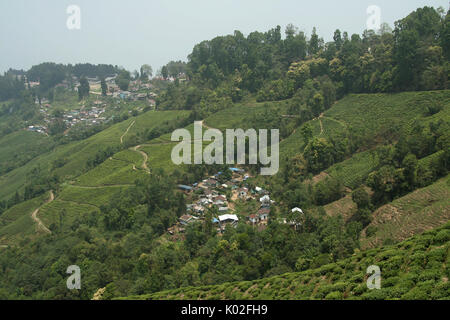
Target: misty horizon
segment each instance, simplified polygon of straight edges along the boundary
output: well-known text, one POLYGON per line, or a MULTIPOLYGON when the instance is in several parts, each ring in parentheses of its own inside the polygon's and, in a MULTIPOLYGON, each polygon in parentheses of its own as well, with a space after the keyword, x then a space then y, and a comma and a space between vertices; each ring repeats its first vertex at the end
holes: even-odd
POLYGON ((367 7, 374 4, 381 8, 381 22, 386 23, 393 28, 396 21, 415 8, 427 5, 437 8, 441 6, 447 11, 449 2, 440 0, 431 4, 421 0, 392 2, 386 1, 348 1, 342 4, 328 1, 326 6, 315 3, 304 4, 297 1, 249 1, 245 3, 232 2, 227 4, 200 0, 194 4, 177 1, 133 1, 134 5, 123 6, 117 1, 98 1, 94 3, 83 0, 75 1, 60 1, 56 4, 49 1, 41 1, 36 3, 21 0, 0 4, 1 20, 4 24, 0 32, 3 41, 0 47, 2 54, 0 69, 2 73, 10 69, 27 70, 32 66, 44 62, 52 62, 66 64, 88 63, 117 65, 131 71, 138 70, 142 64, 150 64, 155 72, 169 61, 186 60, 194 45, 206 39, 232 34, 236 30, 241 31, 245 36, 254 31, 264 32, 280 24, 283 36, 286 27, 290 22, 309 37, 316 26, 318 35, 327 42, 331 40, 336 26, 350 35, 355 33, 360 34, 366 29, 367 7), (66 8, 70 5, 78 5, 81 11, 81 28, 77 30, 69 30, 66 25, 69 15, 66 8), (322 15, 311 14, 322 10, 322 15))

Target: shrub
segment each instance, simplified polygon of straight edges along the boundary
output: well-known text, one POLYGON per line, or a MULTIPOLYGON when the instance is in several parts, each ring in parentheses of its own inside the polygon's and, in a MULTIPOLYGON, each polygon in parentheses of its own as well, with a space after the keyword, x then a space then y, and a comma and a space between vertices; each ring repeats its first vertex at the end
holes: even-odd
POLYGON ((366 283, 363 283, 359 285, 353 290, 353 294, 358 296, 363 294, 364 293, 368 290, 366 283))
POLYGON ((334 284, 333 287, 334 290, 340 292, 344 292, 348 286, 348 283, 342 282, 338 282, 334 284))
POLYGON ((342 293, 338 291, 335 291, 330 293, 324 298, 327 300, 342 300, 343 298, 343 297, 342 293))
POLYGON ((436 285, 433 289, 430 294, 430 298, 433 299, 449 298, 450 286, 450 282, 446 281, 448 282, 441 282, 436 285))
POLYGON ((400 298, 405 294, 410 291, 414 285, 415 284, 401 283, 389 290, 390 294, 390 297, 395 298, 400 298))
POLYGON ((447 254, 447 249, 445 248, 438 248, 428 252, 427 257, 428 262, 443 262, 446 260, 447 254))
POLYGON ((403 295, 401 298, 407 300, 424 300, 428 298, 427 294, 419 287, 416 287, 411 290, 403 295))
POLYGON ((325 298, 328 294, 332 292, 334 288, 333 285, 327 284, 326 284, 319 286, 319 287, 315 295, 315 298, 320 299, 321 299, 325 298))
POLYGON ((366 293, 361 296, 363 299, 368 300, 385 300, 388 296, 388 291, 383 289, 373 289, 366 293))
POLYGON ((450 241, 450 230, 446 229, 440 231, 434 236, 433 243, 436 244, 442 244, 446 242, 450 241))
POLYGON ((383 280, 383 287, 391 287, 395 286, 398 282, 400 278, 396 276, 395 277, 391 277, 384 279, 383 280))
POLYGON ((427 270, 421 273, 418 278, 419 281, 436 280, 437 280, 440 278, 440 274, 439 270, 434 270, 434 269, 432 270, 427 270))

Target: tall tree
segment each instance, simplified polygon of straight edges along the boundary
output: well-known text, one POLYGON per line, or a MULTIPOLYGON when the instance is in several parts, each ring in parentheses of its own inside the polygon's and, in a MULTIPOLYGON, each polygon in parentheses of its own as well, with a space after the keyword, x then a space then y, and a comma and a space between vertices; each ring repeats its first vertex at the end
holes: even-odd
POLYGON ((80 85, 78 86, 78 90, 79 100, 81 100, 84 98, 89 96, 90 88, 88 80, 84 77, 83 76, 80 80, 80 85))
POLYGON ((102 96, 106 96, 107 95, 108 87, 104 78, 102 78, 101 83, 102 96))
POLYGON ((317 34, 316 28, 314 26, 312 33, 311 38, 309 42, 309 54, 312 55, 316 54, 319 50, 319 38, 317 34))
POLYGON ((334 33, 333 39, 335 43, 337 51, 338 50, 340 50, 342 46, 342 39, 341 32, 338 28, 334 33))
POLYGON ((153 74, 153 70, 151 66, 147 64, 143 64, 140 69, 141 77, 142 80, 147 80, 152 77, 153 74))
POLYGON ((168 75, 168 70, 167 66, 163 66, 161 70, 161 74, 164 79, 167 79, 168 75))
POLYGON ((128 90, 129 84, 131 80, 131 77, 130 72, 126 71, 127 70, 122 70, 116 78, 115 81, 119 88, 124 91, 128 90))

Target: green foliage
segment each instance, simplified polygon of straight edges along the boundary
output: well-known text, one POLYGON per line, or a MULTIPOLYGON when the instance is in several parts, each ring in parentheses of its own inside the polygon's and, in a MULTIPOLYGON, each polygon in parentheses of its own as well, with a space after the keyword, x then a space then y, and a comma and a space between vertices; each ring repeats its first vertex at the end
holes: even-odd
POLYGON ((368 208, 370 204, 370 200, 369 196, 367 192, 364 188, 361 187, 352 192, 352 199, 357 205, 359 210, 360 209, 368 208))
MULTIPOLYGON (((11 71, 0 78, 0 100, 12 99, 0 108, 0 149, 8 154, 1 156, 0 199, 0 240, 14 246, 0 249, 0 270, 8 270, 0 280, 0 298, 37 299, 90 299, 99 288, 106 288, 104 298, 148 294, 139 298, 264 299, 397 299, 448 298, 447 271, 444 266, 448 259, 448 226, 392 247, 359 252, 360 233, 365 228, 363 245, 375 238, 386 246, 399 240, 399 231, 413 234, 446 221, 448 183, 441 181, 429 187, 436 199, 411 201, 401 197, 390 204, 398 210, 394 220, 386 224, 371 210, 404 195, 419 196, 410 192, 448 174, 449 165, 448 91, 410 92, 386 95, 378 93, 402 90, 436 90, 448 87, 447 17, 441 18, 435 9, 426 7, 397 22, 393 34, 385 28, 379 35, 367 30, 362 36, 335 31, 333 42, 325 45, 314 29, 310 38, 290 24, 286 29, 286 38, 282 39, 280 26, 263 33, 253 32, 246 37, 240 32, 203 42, 195 46, 187 64, 173 61, 161 69, 162 78, 177 77, 173 84, 159 79, 165 91, 159 92, 156 110, 188 110, 148 112, 138 116, 138 102, 114 117, 113 126, 73 133, 78 142, 62 136, 65 130, 61 111, 49 126, 52 137, 41 141, 47 146, 26 156, 19 153, 21 136, 13 133, 39 117, 32 99, 50 98, 62 111, 68 108, 75 94, 60 94, 55 85, 76 75, 80 78, 79 97, 90 103, 88 76, 104 77, 111 73, 119 73, 116 82, 123 91, 128 89, 131 79, 128 71, 109 66, 43 64, 32 68, 27 74, 31 80, 41 79, 40 87, 24 94, 25 85, 18 80, 21 72, 11 71), (194 183, 227 167, 217 166, 176 166, 170 160, 170 131, 204 118, 206 125, 222 130, 235 127, 260 129, 280 128, 281 138, 282 169, 279 176, 255 179, 252 183, 264 183, 277 203, 272 215, 300 222, 295 228, 272 219, 263 231, 242 223, 217 237, 210 221, 215 212, 207 212, 207 223, 198 222, 187 227, 181 241, 169 241, 165 233, 185 211, 187 198, 174 187, 178 183, 194 183), (345 186, 356 190, 345 200, 358 207, 348 219, 339 214, 329 217, 322 205, 341 200, 346 193, 345 186), (65 290, 65 267, 71 264, 81 265, 84 274, 82 291, 75 293, 65 290), (370 292, 365 285, 364 270, 370 264, 380 264, 386 287, 370 292), (41 237, 33 231, 34 225, 28 212, 42 205, 38 214, 53 233, 41 237), (55 190, 58 199, 48 204, 42 203, 49 190, 55 190), (301 217, 290 214, 290 208, 300 206, 308 213, 301 217), (415 229, 407 229, 419 216, 422 223, 415 229), (53 148, 52 140, 65 142, 53 148), (347 93, 373 93, 349 95, 334 104, 347 93), (371 198, 363 183, 373 190, 371 198)), ((255 209, 252 204, 237 203, 238 214, 255 209)), ((153 72, 149 66, 142 66, 140 75, 143 80, 153 72)), ((104 79, 101 84, 103 96, 107 89, 104 79)))
MULTIPOLYGON (((347 259, 303 272, 285 274, 250 282, 233 282, 222 284, 219 292, 223 292, 222 299, 235 299, 240 296, 249 288, 253 288, 247 297, 251 299, 356 299, 372 299, 379 300, 400 298, 417 300, 428 299, 448 299, 448 282, 444 279, 445 275, 443 265, 448 257, 448 240, 443 251, 441 249, 441 257, 438 264, 433 265, 425 264, 420 260, 411 260, 411 254, 418 255, 419 253, 425 257, 432 257, 435 251, 440 249, 430 243, 420 249, 413 248, 428 236, 424 234, 423 236, 416 236, 407 241, 394 246, 372 250, 366 253, 360 252, 347 259), (368 290, 363 270, 373 264, 382 265, 381 270, 382 276, 381 289, 368 290), (334 278, 332 273, 339 270, 338 265, 347 266, 339 271, 339 277, 334 278), (390 275, 389 270, 396 270, 395 275, 390 275)), ((152 300, 165 299, 198 299, 203 295, 219 290, 219 286, 210 286, 206 287, 190 287, 179 290, 166 291, 137 296, 130 296, 121 299, 148 299, 152 300)), ((447 232, 450 227, 449 223, 433 233, 447 232)))
POLYGON ((80 84, 78 88, 79 101, 86 97, 88 97, 90 92, 90 88, 88 80, 84 77, 80 79, 80 84))
POLYGON ((118 85, 120 89, 124 91, 128 90, 129 84, 131 80, 131 76, 129 72, 125 70, 122 70, 117 76, 115 80, 116 84, 118 85))
POLYGON ((314 173, 317 173, 327 168, 334 163, 335 155, 335 149, 331 143, 327 139, 323 138, 314 138, 306 147, 304 153, 305 160, 307 161, 309 170, 314 173))

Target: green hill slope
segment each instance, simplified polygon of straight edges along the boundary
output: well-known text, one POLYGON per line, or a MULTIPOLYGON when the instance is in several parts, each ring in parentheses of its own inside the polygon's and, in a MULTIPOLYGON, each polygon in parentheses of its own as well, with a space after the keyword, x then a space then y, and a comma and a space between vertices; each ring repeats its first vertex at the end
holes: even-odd
POLYGON ((395 200, 389 204, 383 206, 373 213, 373 220, 368 227, 374 230, 374 234, 368 237, 364 231, 361 241, 362 248, 376 246, 386 242, 402 240, 412 235, 440 226, 450 220, 450 175, 444 178, 427 187, 419 189, 405 196, 395 200))
MULTIPOLYGON (((112 203, 122 195, 134 192, 136 179, 148 176, 148 172, 161 168, 171 175, 176 170, 183 172, 184 166, 175 166, 171 160, 171 150, 176 143, 170 141, 170 132, 149 141, 141 139, 133 145, 134 137, 140 135, 145 129, 158 127, 163 122, 188 116, 188 112, 181 111, 159 112, 150 112, 115 125, 85 140, 59 147, 51 152, 40 155, 32 161, 0 178, 1 191, 0 196, 10 195, 21 188, 32 170, 38 165, 43 170, 52 171, 61 176, 63 181, 55 191, 55 200, 46 204, 47 195, 22 203, 9 209, 0 216, 0 245, 18 249, 22 239, 45 241, 52 238, 59 239, 81 225, 86 226, 98 241, 111 241, 112 245, 135 245, 135 240, 127 230, 110 230, 105 228, 106 213, 101 208, 112 203), (117 148, 107 157, 97 162, 88 169, 85 164, 99 151, 107 147, 117 148), (43 224, 53 232, 49 236, 37 230, 31 214, 36 208, 40 208, 39 217, 43 224), (60 166, 54 167, 53 161, 64 159, 60 166), (119 240, 126 234, 130 241, 119 240)), ((393 256, 403 269, 395 272, 383 265, 383 253, 377 249, 362 252, 345 261, 298 274, 291 274, 250 282, 244 282, 201 288, 184 288, 168 293, 153 294, 142 298, 215 298, 295 299, 350 298, 354 297, 399 298, 414 289, 418 281, 410 283, 407 257, 413 252, 402 253, 403 247, 392 246, 393 256), (364 286, 365 268, 375 261, 383 270, 387 270, 392 286, 396 286, 397 280, 401 283, 394 293, 381 291, 368 292, 364 286), (286 287, 285 283, 293 283, 286 287)), ((390 134, 407 130, 416 121, 423 123, 439 119, 448 120, 448 91, 421 93, 404 93, 396 95, 351 95, 339 101, 321 117, 308 121, 315 137, 337 138, 360 130, 364 141, 375 137, 369 145, 370 149, 357 148, 342 161, 324 169, 319 175, 337 178, 348 188, 352 189, 359 186, 378 165, 377 158, 373 155, 381 145, 394 143, 397 136, 390 134), (436 100, 444 106, 441 111, 431 116, 422 112, 420 107, 408 103, 421 103, 423 96, 436 100), (366 117, 378 123, 365 131, 358 117, 366 117), (394 131, 390 129, 388 123, 396 123, 394 131), (387 114, 380 120, 380 114, 387 114), (378 115, 372 119, 372 113, 378 115)), ((287 157, 303 153, 304 141, 301 130, 305 124, 297 117, 269 117, 270 112, 288 113, 285 101, 266 104, 237 104, 233 107, 221 110, 205 120, 206 126, 224 129, 228 127, 249 128, 258 125, 285 125, 290 127, 280 144, 282 166, 287 157)), ((399 240, 445 223, 445 216, 439 208, 448 207, 448 202, 442 202, 448 192, 448 186, 439 181, 429 186, 430 190, 439 189, 432 201, 439 200, 430 207, 428 199, 423 200, 414 198, 414 206, 402 203, 403 198, 398 199, 392 205, 402 204, 398 222, 407 223, 407 233, 391 236, 391 232, 402 229, 400 225, 378 223, 376 237, 386 239, 399 240), (411 228, 413 222, 420 218, 421 212, 426 212, 428 218, 422 222, 421 228, 411 228)), ((347 191, 347 197, 325 206, 325 212, 332 217, 356 209, 347 191)), ((143 227, 141 231, 138 219, 133 226, 141 233, 154 237, 154 230, 143 227)), ((128 208, 144 219, 146 206, 128 208)), ((137 279, 117 270, 117 277, 128 276, 129 289, 137 279)), ((153 252, 151 248, 136 249, 134 261, 144 253, 153 252)), ((106 287, 114 279, 90 285, 89 289, 106 287)), ((171 225, 155 224, 151 226, 162 233, 171 225)), ((425 166, 437 156, 431 155, 418 161, 425 166)), ((294 270, 298 255, 289 259, 289 270, 294 270)), ((278 176, 266 178, 267 185, 279 183, 278 176)), ((113 296, 150 292, 138 289, 113 296)), ((436 278, 432 278, 432 287, 441 288, 442 284, 436 278)), ((447 277, 447 269, 438 268, 439 277, 447 277)), ((219 281, 230 281, 225 272, 219 281)), ((442 298, 439 290, 431 296, 442 298)), ((420 292, 432 292, 427 288, 421 288, 420 292)), ((156 239, 151 247, 159 246, 156 239)), ((186 128, 191 131, 193 127, 191 123, 186 128)), ((173 215, 171 223, 178 218, 173 215)), ((317 206, 307 210, 313 212, 317 206)), ((92 292, 84 292, 86 297, 92 292)), ((184 268, 184 261, 179 267, 184 268)), ((421 274, 422 270, 413 272, 421 274)), ((241 277, 233 279, 249 279, 241 277)), ((432 251, 440 249, 433 247, 432 251)))
POLYGON ((188 287, 145 295, 128 297, 123 299, 159 300, 174 299, 194 300, 199 299, 254 299, 258 300, 275 299, 285 300, 296 299, 448 299, 450 290, 448 279, 450 275, 450 270, 448 265, 450 249, 450 222, 443 227, 413 237, 399 244, 355 253, 352 257, 332 264, 325 265, 319 268, 252 281, 227 283, 220 285, 200 287, 188 287), (372 265, 380 266, 381 272, 381 289, 368 290, 366 282, 368 277, 365 270, 372 265))
POLYGON ((53 142, 51 138, 45 135, 24 130, 20 130, 7 135, 0 138, 0 174, 4 174, 6 172, 24 165, 31 160, 40 154, 47 152, 52 148, 53 142))
MULTIPOLYGON (((32 170, 38 168, 44 172, 51 172, 61 177, 65 182, 56 202, 47 204, 41 212, 44 221, 51 223, 56 221, 56 212, 63 207, 59 201, 86 206, 86 212, 93 203, 85 200, 92 198, 93 191, 102 193, 94 205, 98 208, 112 198, 118 189, 131 187, 138 178, 146 175, 148 170, 163 169, 170 173, 176 170, 183 171, 183 166, 175 166, 171 160, 171 150, 176 143, 170 141, 170 133, 149 141, 137 148, 127 149, 122 143, 132 143, 133 137, 169 121, 187 117, 188 111, 151 111, 117 124, 85 140, 58 147, 53 151, 42 154, 26 164, 0 177, 0 199, 12 196, 16 190, 21 191, 32 170), (99 151, 109 147, 120 151, 86 172, 86 162, 99 151), (62 162, 57 166, 52 165, 57 159, 62 162)), ((307 122, 312 128, 314 136, 331 138, 354 131, 361 132, 364 140, 369 140, 374 147, 392 137, 388 132, 394 128, 398 131, 406 130, 415 120, 426 122, 435 119, 449 119, 450 90, 443 91, 413 92, 394 94, 374 94, 350 95, 339 101, 321 117, 307 122), (431 103, 444 105, 441 111, 430 117, 424 111, 426 105, 431 103), (368 119, 370 124, 366 126, 366 121, 360 119, 368 119)), ((280 159, 283 163, 286 156, 292 156, 303 151, 304 145, 301 129, 305 124, 295 127, 298 119, 287 117, 289 101, 262 103, 246 102, 220 111, 205 119, 205 125, 223 130, 227 128, 247 128, 259 125, 272 116, 281 116, 282 125, 288 126, 290 134, 280 142, 280 159)), ((342 181, 344 185, 352 189, 360 185, 377 164, 373 151, 356 152, 349 158, 326 169, 325 173, 342 181)), ((75 217, 79 211, 74 205, 67 205, 68 216, 75 217)), ((342 208, 352 208, 351 199, 345 199, 348 203, 342 208)), ((334 213, 339 213, 341 205, 337 205, 334 213)), ((191 123, 186 128, 192 132, 193 128, 191 123)), ((12 222, 1 218, 3 224, 12 222)), ((16 149, 22 145, 17 143, 16 149)), ((428 160, 422 159, 423 164, 428 160)), ((20 132, 17 136, 25 134, 20 132)))
POLYGON ((85 171, 87 161, 99 152, 108 148, 114 148, 119 150, 123 147, 120 141, 121 136, 125 141, 127 136, 147 129, 150 130, 167 121, 174 120, 188 116, 188 111, 151 111, 135 118, 131 118, 123 122, 114 125, 99 133, 84 140, 75 142, 60 146, 49 152, 42 154, 26 164, 0 177, 0 199, 6 199, 12 195, 17 191, 21 192, 29 176, 33 169, 38 168, 42 172, 50 172, 59 176, 64 180, 71 179, 80 175, 85 171), (135 123, 131 129, 124 135, 126 131, 134 121, 135 123), (60 164, 56 166, 53 165, 56 160, 59 160, 60 164))

